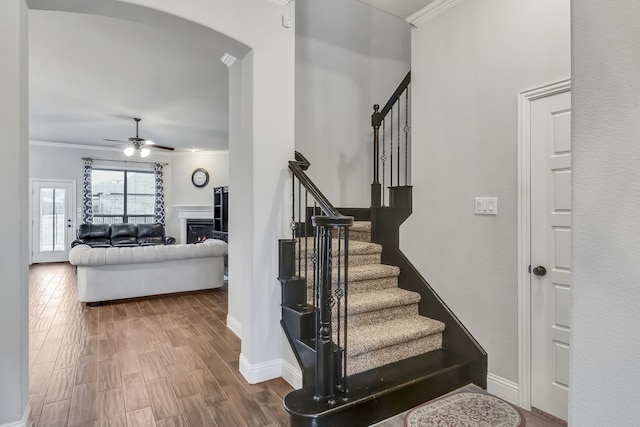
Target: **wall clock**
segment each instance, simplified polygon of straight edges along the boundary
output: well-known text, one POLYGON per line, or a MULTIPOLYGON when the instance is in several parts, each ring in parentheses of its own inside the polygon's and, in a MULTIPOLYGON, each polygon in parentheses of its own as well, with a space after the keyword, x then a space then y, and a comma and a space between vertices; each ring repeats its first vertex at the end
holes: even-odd
POLYGON ((208 171, 202 168, 198 168, 193 171, 191 179, 194 186, 200 188, 204 187, 208 184, 209 180, 209 176, 208 171))

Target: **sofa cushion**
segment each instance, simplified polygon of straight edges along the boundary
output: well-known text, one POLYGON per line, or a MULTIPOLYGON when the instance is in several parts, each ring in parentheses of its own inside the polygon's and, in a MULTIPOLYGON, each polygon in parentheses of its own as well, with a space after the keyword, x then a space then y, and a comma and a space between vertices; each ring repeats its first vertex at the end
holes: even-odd
POLYGON ((127 246, 138 246, 137 237, 137 226, 134 224, 124 223, 119 224, 115 224, 111 225, 111 234, 110 232, 112 246, 120 247, 127 246))
POLYGON ((161 223, 156 223, 154 224, 138 224, 137 229, 137 240, 139 245, 143 246, 152 245, 156 245, 165 244, 164 227, 161 223))
POLYGON ((90 224, 81 224, 78 229, 77 236, 81 242, 92 247, 107 247, 111 245, 110 238, 110 224, 90 224))
POLYGON ((185 244, 138 247, 128 247, 92 248, 86 245, 79 245, 71 249, 69 253, 69 262, 74 265, 83 266, 89 265, 93 266, 108 265, 154 263, 168 261, 197 258, 223 256, 227 255, 228 244, 220 240, 210 239, 202 243, 194 244, 185 244))

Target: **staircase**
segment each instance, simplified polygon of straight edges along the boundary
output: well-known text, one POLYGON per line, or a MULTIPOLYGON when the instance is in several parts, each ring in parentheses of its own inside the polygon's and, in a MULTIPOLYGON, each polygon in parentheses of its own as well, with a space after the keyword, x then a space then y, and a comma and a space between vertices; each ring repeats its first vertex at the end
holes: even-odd
POLYGON ((407 112, 404 127, 405 147, 401 150, 399 127, 402 115, 397 112, 396 131, 391 124, 391 138, 385 138, 385 114, 394 115, 393 107, 403 93, 410 79, 408 75, 382 111, 375 105, 372 120, 374 131, 374 177, 371 208, 335 208, 305 174, 310 164, 299 152, 289 166, 294 178, 292 196, 291 238, 279 241, 279 279, 282 284, 282 326, 303 373, 303 388, 292 392, 283 399, 290 426, 367 426, 471 383, 486 389, 487 357, 485 352, 399 249, 399 228, 412 212, 412 188, 408 183, 408 172, 399 170, 407 165, 407 112), (391 164, 384 164, 390 153, 391 164), (399 185, 403 174, 405 185, 399 185), (396 145, 392 136, 397 132, 396 145))
MULTIPOLYGON (((398 267, 381 263, 382 246, 371 242, 371 221, 357 221, 350 227, 349 266, 349 274, 348 287, 349 291, 348 318, 347 325, 349 336, 347 375, 352 375, 438 349, 442 348, 442 334, 445 326, 442 322, 419 315, 420 294, 397 287, 400 271, 398 267)), ((312 304, 311 295, 311 273, 307 271, 307 304, 312 304)), ((307 248, 307 256, 311 256, 309 244, 303 244, 302 249, 307 248)))

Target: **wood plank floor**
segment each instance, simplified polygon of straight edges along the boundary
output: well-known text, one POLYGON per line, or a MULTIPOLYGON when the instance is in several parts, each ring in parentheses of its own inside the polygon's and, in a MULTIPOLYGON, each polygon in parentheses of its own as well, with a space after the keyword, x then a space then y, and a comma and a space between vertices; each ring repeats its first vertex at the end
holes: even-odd
POLYGON ((66 263, 33 265, 30 269, 30 401, 34 425, 40 427, 135 427, 139 426, 176 427, 287 426, 287 415, 281 404, 283 398, 292 388, 281 378, 254 385, 249 385, 238 371, 240 340, 226 327, 227 303, 227 288, 188 294, 131 300, 90 307, 77 302, 76 268, 66 263))
MULTIPOLYGON (((201 292, 109 303, 98 307, 88 307, 77 301, 76 268, 67 263, 34 265, 30 267, 30 393, 31 419, 36 427, 130 427, 145 426, 168 427, 232 427, 287 426, 287 415, 282 406, 282 398, 293 389, 281 378, 254 385, 249 385, 238 371, 240 340, 226 327, 227 303, 227 287, 201 292)), ((523 411, 529 427, 563 427, 566 423, 552 421, 533 412, 523 411)), ((404 413, 377 424, 381 427, 404 427, 404 413)), ((478 391, 473 385, 462 389, 478 391)))

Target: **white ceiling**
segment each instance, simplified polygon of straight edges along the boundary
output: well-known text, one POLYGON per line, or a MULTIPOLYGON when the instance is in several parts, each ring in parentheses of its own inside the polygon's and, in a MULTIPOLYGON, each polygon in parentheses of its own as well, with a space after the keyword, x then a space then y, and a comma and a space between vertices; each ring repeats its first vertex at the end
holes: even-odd
POLYGON ((435 0, 358 0, 360 1, 402 19, 405 19, 424 8, 435 0))
POLYGON ((206 39, 188 37, 183 33, 102 16, 32 10, 29 14, 29 64, 30 140, 37 141, 106 146, 119 144, 104 142, 103 138, 125 140, 135 135, 134 117, 141 117, 140 137, 179 149, 224 150, 228 148, 228 68, 219 60, 224 53, 206 39))
MULTIPOLYGON (((30 140, 71 144, 123 147, 127 145, 103 141, 107 139, 125 140, 135 135, 134 117, 141 117, 140 137, 184 151, 193 149, 208 150, 228 150, 228 68, 219 60, 224 53, 211 39, 167 28, 162 28, 103 16, 39 10, 29 10, 29 64, 30 140)), ((367 4, 403 19, 425 7, 434 0, 359 0, 367 4)))

